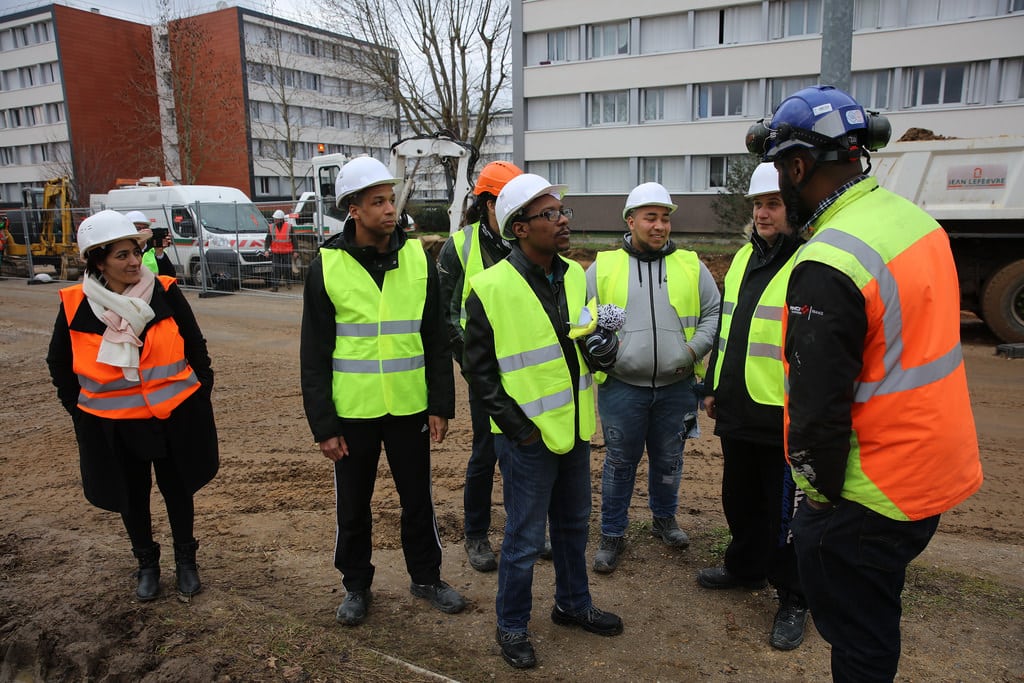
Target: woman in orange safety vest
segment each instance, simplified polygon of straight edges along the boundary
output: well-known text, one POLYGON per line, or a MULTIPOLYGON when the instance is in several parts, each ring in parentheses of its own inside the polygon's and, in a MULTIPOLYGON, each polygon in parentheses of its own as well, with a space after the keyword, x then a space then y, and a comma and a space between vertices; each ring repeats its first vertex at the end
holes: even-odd
POLYGON ((201 590, 196 561, 197 542, 193 536, 194 494, 215 476, 219 462, 217 435, 210 398, 213 385, 213 373, 205 342, 190 307, 172 277, 158 277, 142 265, 141 237, 127 216, 108 209, 85 219, 78 230, 78 245, 87 267, 83 282, 60 291, 61 304, 46 359, 61 402, 72 418, 79 447, 83 487, 87 499, 99 508, 120 513, 138 563, 136 597, 143 602, 159 596, 160 548, 152 533, 150 506, 151 474, 153 470, 165 502, 174 543, 177 591, 188 598, 201 590))

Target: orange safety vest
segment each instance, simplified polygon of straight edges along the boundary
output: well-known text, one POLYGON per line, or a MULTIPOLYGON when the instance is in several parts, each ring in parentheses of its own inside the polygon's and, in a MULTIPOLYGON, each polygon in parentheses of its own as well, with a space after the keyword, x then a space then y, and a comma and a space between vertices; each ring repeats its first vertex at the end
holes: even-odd
MULTIPOLYGON (((794 269, 804 262, 815 261, 829 265, 850 278, 863 294, 868 326, 863 345, 863 365, 853 388, 852 429, 842 497, 859 503, 887 517, 903 521, 924 519, 954 507, 979 489, 983 478, 961 347, 958 279, 946 234, 936 222, 910 202, 877 186, 875 178, 867 178, 845 192, 815 223, 818 228, 812 239, 797 253, 794 269)), ((813 499, 821 496, 796 469, 793 478, 813 499)), ((788 434, 789 405, 787 388, 785 419, 788 434)))
MULTIPOLYGON (((124 377, 122 369, 96 361, 103 335, 70 329, 74 370, 81 386, 77 406, 85 412, 109 419, 129 419, 168 418, 172 411, 200 387, 197 377, 185 358, 183 339, 173 316, 153 323, 147 331, 143 346, 140 350, 139 381, 130 381, 124 377)), ((60 290, 59 294, 64 306, 66 318, 70 327, 78 309, 85 299, 82 284, 60 290)), ((166 291, 175 282, 175 278, 161 275, 158 279, 166 291)))
POLYGON ((294 248, 289 235, 289 224, 285 221, 278 225, 273 222, 270 226, 270 230, 272 238, 271 248, 271 252, 275 254, 291 254, 294 248))

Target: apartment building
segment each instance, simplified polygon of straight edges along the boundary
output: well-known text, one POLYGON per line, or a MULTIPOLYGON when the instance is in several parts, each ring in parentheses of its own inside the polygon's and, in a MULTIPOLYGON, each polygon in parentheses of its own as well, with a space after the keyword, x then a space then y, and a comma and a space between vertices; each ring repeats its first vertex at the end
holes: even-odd
MULTIPOLYGON (((752 122, 768 116, 782 99, 799 89, 819 82, 823 0, 763 0, 752 2, 693 0, 639 0, 625 4, 612 0, 515 0, 512 4, 515 161, 529 170, 570 186, 569 204, 575 209, 574 227, 583 230, 619 230, 621 209, 627 192, 638 183, 657 180, 669 189, 680 206, 673 223, 676 230, 705 233, 721 230, 709 205, 724 183, 730 161, 745 153, 743 137, 752 122)), ((945 136, 964 137, 1024 134, 1024 0, 854 0, 851 93, 868 108, 882 112, 891 120, 894 140, 911 127, 927 128, 945 136)))
POLYGON ((80 197, 108 190, 118 178, 151 176, 236 187, 258 200, 286 199, 313 187, 309 159, 320 153, 370 154, 385 161, 398 133, 397 110, 368 79, 359 76, 353 66, 357 52, 372 46, 349 37, 239 7, 228 7, 154 27, 59 5, 52 5, 0 16, 0 202, 19 203, 23 188, 38 186, 42 180, 59 175, 71 175, 80 197), (168 90, 176 82, 181 90, 188 79, 174 78, 171 70, 189 68, 194 91, 168 90), (175 62, 175 47, 191 41, 180 62, 175 62))

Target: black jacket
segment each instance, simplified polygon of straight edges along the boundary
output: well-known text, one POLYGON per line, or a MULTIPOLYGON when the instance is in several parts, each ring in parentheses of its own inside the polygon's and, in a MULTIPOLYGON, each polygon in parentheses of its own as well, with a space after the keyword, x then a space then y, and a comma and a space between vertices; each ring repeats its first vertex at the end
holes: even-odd
POLYGON ((769 283, 803 242, 800 238, 790 235, 781 235, 771 247, 755 232, 750 236, 753 250, 742 279, 730 327, 727 351, 723 358, 718 352, 721 333, 720 319, 706 374, 707 379, 714 377, 716 365, 722 364, 718 386, 712 392, 710 379, 705 382, 706 395, 715 396, 717 413, 715 435, 778 446, 783 445, 783 410, 781 406, 769 406, 755 402, 750 396, 745 382, 745 361, 751 320, 758 301, 769 283))
MULTIPOLYGON (((493 328, 476 293, 471 291, 466 303, 467 316, 462 370, 474 394, 504 434, 516 442, 522 442, 534 432, 535 426, 518 405, 506 392, 501 384, 499 367, 495 351, 493 328)), ((564 277, 569 265, 560 258, 555 257, 550 283, 543 269, 532 262, 524 255, 517 243, 506 259, 525 279, 542 305, 556 333, 571 376, 578 424, 579 401, 577 388, 579 384, 580 369, 575 351, 575 342, 568 337, 570 316, 565 298, 564 277)), ((510 308, 522 308, 520 303, 510 299, 507 303, 510 308)))
MULTIPOLYGON (((337 415, 333 401, 333 376, 332 361, 336 338, 335 308, 324 286, 322 260, 319 253, 311 263, 306 277, 300 344, 300 373, 305 413, 315 441, 320 442, 334 436, 343 436, 345 419, 337 415)), ((430 266, 428 255, 426 302, 424 306, 421 333, 424 352, 427 389, 427 414, 452 419, 455 410, 454 375, 442 310, 436 268, 430 266)), ((400 267, 399 252, 407 239, 403 230, 394 230, 387 252, 381 253, 373 247, 360 247, 354 244, 354 223, 348 221, 342 231, 323 244, 322 249, 341 249, 346 251, 364 267, 380 288, 383 284, 386 271, 400 267)))
POLYGON ((153 459, 167 457, 174 461, 189 491, 193 494, 214 477, 219 467, 219 451, 211 399, 214 376, 205 340, 188 303, 180 289, 174 284, 166 292, 158 282, 154 287, 150 305, 156 315, 139 337, 145 343, 148 330, 157 322, 173 316, 184 343, 185 357, 201 384, 200 388, 173 411, 167 419, 119 420, 98 417, 77 408, 80 385, 74 370, 70 330, 102 335, 107 327, 95 316, 86 299, 79 307, 69 327, 62 304, 56 319, 46 360, 61 403, 72 417, 78 442, 83 486, 86 497, 93 505, 110 511, 120 511, 127 500, 127 486, 121 464, 127 458, 153 459))

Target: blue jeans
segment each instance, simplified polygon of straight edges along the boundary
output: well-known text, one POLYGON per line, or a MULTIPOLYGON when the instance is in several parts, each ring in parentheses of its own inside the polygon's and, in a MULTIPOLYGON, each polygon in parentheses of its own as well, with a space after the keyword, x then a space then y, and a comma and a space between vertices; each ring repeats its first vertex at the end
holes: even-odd
POLYGON ((467 466, 464 490, 464 534, 467 539, 487 538, 491 520, 491 500, 496 459, 495 446, 495 435, 491 432, 489 416, 486 410, 476 398, 470 386, 468 396, 472 430, 472 450, 467 466))
POLYGON ((901 651, 900 624, 902 610, 901 599, 907 565, 927 546, 938 525, 939 515, 916 521, 899 521, 887 518, 855 502, 842 500, 834 508, 815 510, 803 500, 792 522, 800 579, 816 628, 831 647, 831 667, 834 683, 892 682, 896 674, 901 651))
POLYGON ((694 428, 697 410, 697 398, 692 378, 670 385, 656 388, 633 386, 610 377, 598 388, 598 404, 606 448, 602 480, 602 512, 601 531, 604 536, 624 537, 628 522, 628 511, 635 483, 637 468, 646 446, 649 462, 648 502, 654 518, 675 517, 678 503, 678 493, 683 471, 683 447, 688 434, 694 428))
POLYGON ((572 451, 563 455, 552 453, 541 441, 524 447, 518 445, 501 433, 495 436, 495 445, 503 482, 506 523, 499 566, 496 602, 497 624, 504 632, 526 633, 532 607, 532 586, 534 565, 545 541, 545 519, 549 521, 555 579, 555 603, 564 610, 574 612, 591 607, 586 558, 586 548, 591 507, 590 450, 589 442, 578 441, 572 451))

